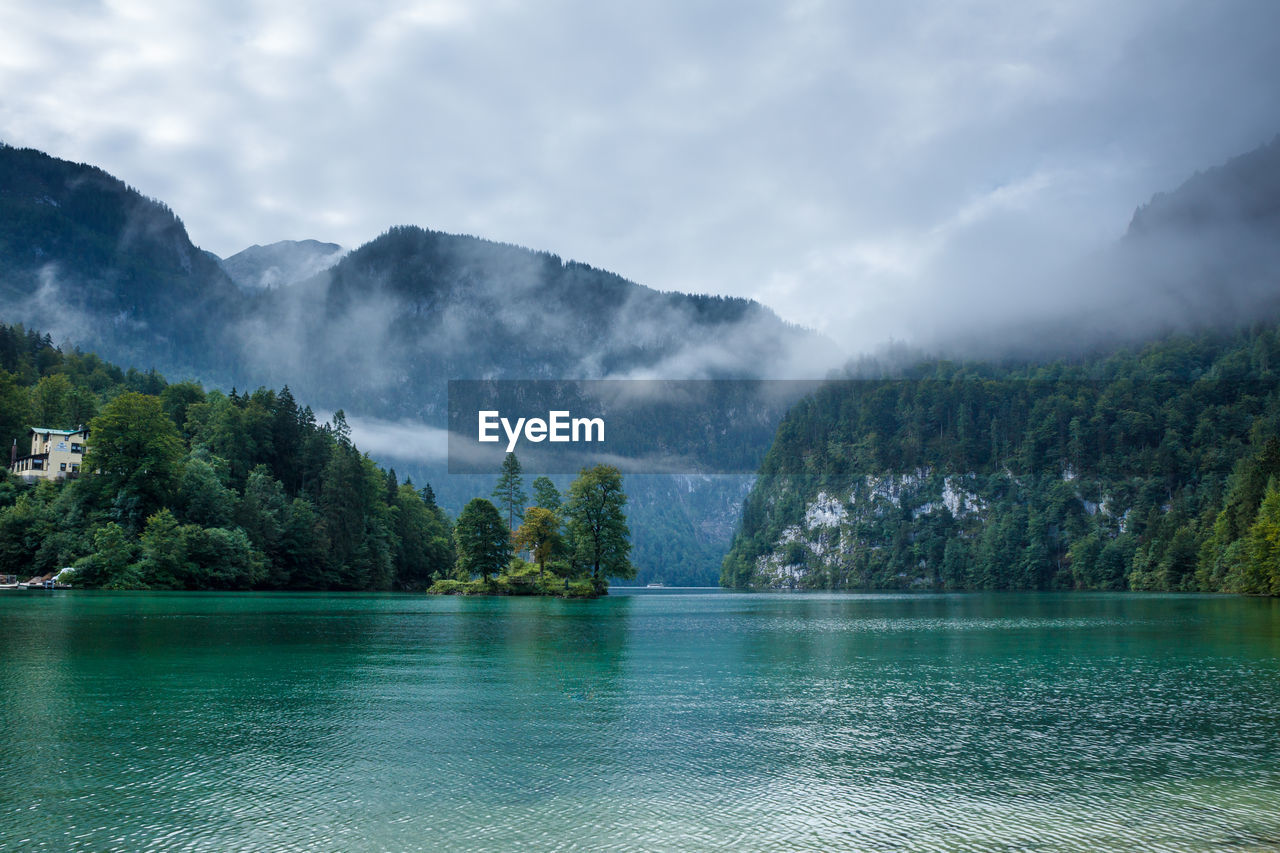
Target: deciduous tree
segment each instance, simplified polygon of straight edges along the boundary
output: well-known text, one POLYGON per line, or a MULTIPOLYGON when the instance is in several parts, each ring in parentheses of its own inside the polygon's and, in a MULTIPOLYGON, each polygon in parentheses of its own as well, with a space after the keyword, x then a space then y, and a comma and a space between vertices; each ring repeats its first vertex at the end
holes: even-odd
POLYGON ((565 516, 575 544, 574 560, 578 565, 590 568, 593 582, 599 589, 607 577, 634 578, 636 569, 628 559, 630 551, 630 532, 624 510, 627 499, 622 487, 622 476, 614 466, 601 465, 584 470, 571 485, 565 508, 565 516))
POLYGON ((531 552, 534 560, 538 564, 540 580, 544 575, 546 561, 555 555, 563 544, 560 534, 560 520, 553 510, 534 505, 526 510, 523 523, 514 535, 515 545, 531 552))

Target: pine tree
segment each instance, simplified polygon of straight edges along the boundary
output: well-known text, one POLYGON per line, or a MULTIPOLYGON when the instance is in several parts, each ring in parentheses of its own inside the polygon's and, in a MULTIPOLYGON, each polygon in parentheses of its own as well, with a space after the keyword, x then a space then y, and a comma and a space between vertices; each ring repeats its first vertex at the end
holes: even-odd
POLYGON ((512 452, 508 452, 504 460, 499 479, 492 493, 499 507, 505 510, 508 516, 508 530, 515 530, 514 519, 520 514, 529 499, 523 489, 522 471, 517 456, 512 452))
POLYGON ((562 496, 551 479, 545 476, 539 476, 531 483, 534 495, 534 505, 554 512, 558 511, 562 504, 562 496))
POLYGON ((510 530, 502 525, 501 518, 497 508, 489 501, 483 498, 474 498, 465 506, 456 523, 454 532, 457 551, 457 567, 464 576, 478 573, 487 584, 490 575, 500 572, 511 559, 512 549, 510 530))

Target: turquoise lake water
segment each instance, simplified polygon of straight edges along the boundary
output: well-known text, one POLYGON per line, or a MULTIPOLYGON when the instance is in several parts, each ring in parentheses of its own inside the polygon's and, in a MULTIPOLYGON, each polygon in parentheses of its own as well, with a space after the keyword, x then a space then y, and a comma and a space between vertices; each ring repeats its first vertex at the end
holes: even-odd
POLYGON ((593 601, 364 595, 13 593, 0 594, 0 714, 5 730, 0 763, 0 850, 308 850, 1280 850, 1280 601, 1228 597, 1139 595, 737 595, 664 590, 593 601))

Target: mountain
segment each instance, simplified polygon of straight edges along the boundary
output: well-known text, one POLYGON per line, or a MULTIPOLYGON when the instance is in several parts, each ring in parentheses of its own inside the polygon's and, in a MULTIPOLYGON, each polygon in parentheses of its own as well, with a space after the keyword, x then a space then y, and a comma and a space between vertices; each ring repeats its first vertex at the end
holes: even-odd
POLYGON ((1093 360, 1004 367, 987 364, 923 363, 899 377, 835 382, 796 406, 784 419, 744 509, 743 524, 723 565, 722 583, 735 587, 949 589, 1134 589, 1260 591, 1244 567, 1244 538, 1259 516, 1269 480, 1280 473, 1280 327, 1272 323, 1230 335, 1183 336, 1093 360))
POLYGON ((1190 178, 1174 192, 1158 194, 1136 211, 1116 253, 1114 280, 1129 290, 1128 309, 1134 316, 1147 319, 1148 324, 1182 332, 1205 328, 1227 329, 1263 316, 1275 316, 1280 309, 1280 136, 1270 143, 1190 178))
POLYGON ((0 161, 0 313, 122 362, 178 374, 195 372, 226 384, 255 385, 286 381, 321 405, 330 402, 378 419, 434 414, 448 378, 581 378, 645 376, 668 378, 811 375, 840 354, 828 339, 786 323, 761 304, 746 299, 656 291, 603 270, 521 247, 407 226, 394 228, 323 269, 341 250, 333 244, 299 240, 252 247, 223 261, 195 246, 175 212, 95 167, 60 160, 38 151, 2 146, 0 161))
POLYGON ((235 283, 246 289, 256 289, 285 286, 307 279, 332 266, 345 252, 338 244, 309 240, 300 241, 284 240, 264 246, 256 244, 221 261, 223 268, 235 283))
MULTIPOLYGON (((987 322, 981 329, 955 329, 933 349, 960 358, 1040 360, 1100 353, 1170 335, 1233 330, 1256 319, 1280 315, 1280 141, 1279 137, 1261 147, 1197 174, 1172 191, 1157 194, 1134 211, 1128 229, 1106 248, 1061 267, 1046 267, 1028 272, 1022 289, 1031 295, 1030 306, 1018 311, 1013 321, 987 322)), ((999 318, 1008 306, 991 305, 991 314, 999 318)))
POLYGON ((739 298, 660 292, 608 272, 550 254, 468 236, 451 235, 414 227, 396 227, 347 255, 328 270, 304 282, 255 295, 251 320, 239 326, 239 347, 250 373, 268 383, 286 380, 322 403, 339 388, 350 406, 381 418, 438 418, 446 378, 589 378, 638 376, 672 378, 787 376, 804 364, 833 364, 839 353, 828 339, 786 323, 759 303, 739 298))
POLYGON ((217 258, 193 245, 180 219, 163 203, 150 199, 97 167, 60 160, 38 151, 2 146, 0 150, 0 314, 9 321, 19 320, 122 363, 161 367, 204 375, 215 375, 233 366, 224 356, 222 323, 238 320, 243 305, 239 290, 223 270, 217 258))
MULTIPOLYGON (((197 248, 172 210, 95 167, 60 160, 35 150, 0 147, 0 319, 50 331, 52 336, 120 363, 161 370, 171 378, 193 377, 224 388, 284 387, 321 409, 344 408, 361 444, 405 476, 434 483, 443 505, 456 512, 467 498, 488 491, 473 478, 448 478, 441 454, 422 438, 445 424, 446 381, 452 378, 751 377, 819 376, 842 357, 831 340, 786 323, 759 302, 736 298, 661 292, 591 266, 516 246, 407 226, 396 227, 339 259, 336 245, 307 240, 252 247, 223 261, 197 248)), ((633 494, 632 523, 641 583, 672 559, 682 564, 665 578, 712 583, 748 479, 669 479, 640 486, 633 494)))
MULTIPOLYGON (((444 477, 442 448, 425 447, 424 425, 445 426, 446 379, 542 379, 624 377, 699 378, 812 375, 839 361, 838 351, 828 339, 787 324, 762 305, 744 299, 660 292, 599 269, 544 253, 476 238, 398 226, 349 254, 330 269, 306 281, 254 294, 251 318, 235 328, 245 373, 256 383, 289 386, 321 407, 345 405, 357 437, 401 474, 431 481, 442 504, 456 511, 468 497, 488 492, 474 477, 444 477), (374 441, 373 431, 394 436, 394 441, 374 441)), ((713 584, 750 477, 628 478, 637 581, 713 584)))
POLYGON ((1254 150, 1231 159, 1222 165, 1197 173, 1172 192, 1155 194, 1151 200, 1134 211, 1125 239, 1136 241, 1176 233, 1198 239, 1215 232, 1239 233, 1240 229, 1271 232, 1280 227, 1280 135, 1270 142, 1254 150))
POLYGON ((722 566, 722 584, 736 588, 1157 589, 1280 593, 1280 573, 1266 543, 1280 522, 1280 486, 1267 486, 1280 469, 1280 172, 1279 140, 1199 175, 1138 209, 1126 234, 1076 293, 1092 307, 1044 324, 1029 324, 979 350, 1000 356, 987 360, 900 359, 879 367, 870 360, 794 407, 784 419, 745 504, 742 525, 722 566))

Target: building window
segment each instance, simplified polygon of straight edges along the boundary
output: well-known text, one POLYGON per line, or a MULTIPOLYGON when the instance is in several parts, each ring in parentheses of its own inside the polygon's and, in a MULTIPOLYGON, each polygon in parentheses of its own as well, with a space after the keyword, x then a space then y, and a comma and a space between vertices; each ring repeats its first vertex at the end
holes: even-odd
POLYGON ((71 446, 71 453, 82 453, 83 449, 82 445, 74 442, 71 446))
POLYGON ((64 472, 67 470, 67 463, 64 462, 60 464, 60 470, 64 472))
POLYGON ((79 472, 80 468, 80 464, 73 464, 71 469, 73 473, 79 472))

